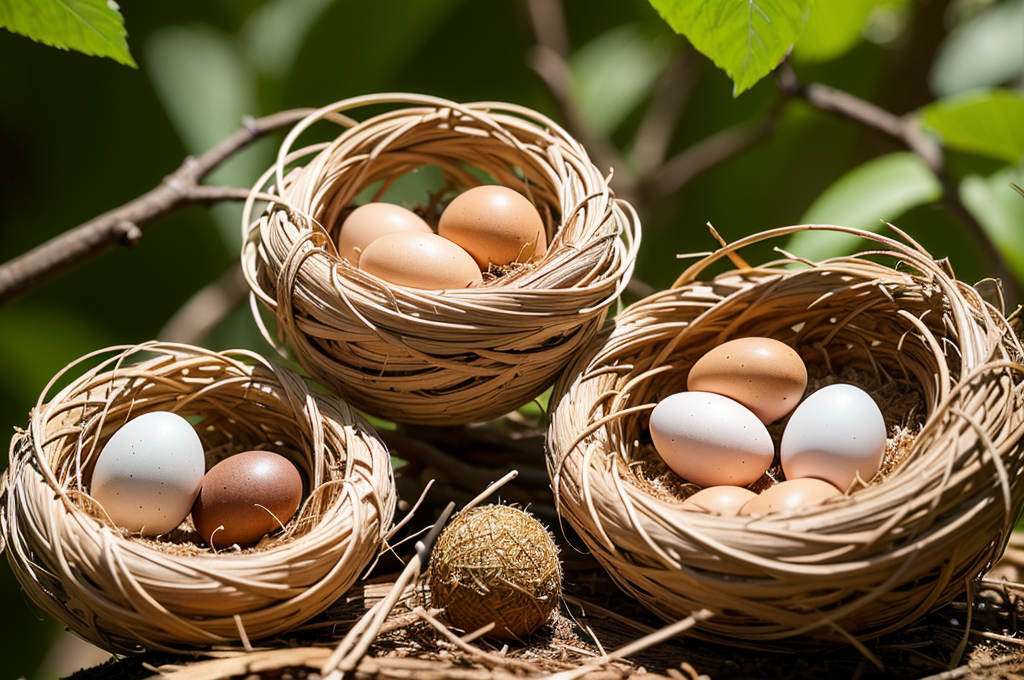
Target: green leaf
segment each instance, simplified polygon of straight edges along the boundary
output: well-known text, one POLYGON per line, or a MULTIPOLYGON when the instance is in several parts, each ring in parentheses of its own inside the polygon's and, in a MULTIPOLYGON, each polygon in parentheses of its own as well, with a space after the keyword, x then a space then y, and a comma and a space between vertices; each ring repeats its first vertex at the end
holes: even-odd
POLYGON ((685 35, 692 45, 727 73, 734 83, 734 96, 738 96, 772 71, 780 62, 798 39, 806 21, 811 0, 719 0, 715 2, 688 0, 650 0, 651 4, 676 32, 685 35))
POLYGON ((581 112, 592 130, 603 137, 612 133, 651 91, 659 76, 671 57, 671 43, 659 38, 672 37, 669 33, 653 39, 634 25, 623 25, 600 35, 576 51, 569 60, 573 78, 573 95, 581 112))
POLYGON ((942 44, 929 76, 930 87, 939 97, 947 97, 962 92, 983 87, 993 87, 1012 80, 1024 71, 1024 42, 1021 38, 1021 28, 1024 23, 1024 4, 1017 0, 1012 0, 995 4, 952 31, 942 44))
POLYGON ((137 68, 128 48, 123 18, 116 3, 111 0, 0 0, 0 26, 38 42, 57 48, 75 50, 90 56, 108 57, 122 64, 137 68))
POLYGON ((861 39, 861 32, 879 0, 841 0, 830 2, 816 2, 812 8, 804 30, 794 48, 793 57, 804 62, 823 62, 839 57, 853 48, 861 39))
POLYGON ((1024 95, 1005 89, 993 89, 974 92, 938 101, 922 109, 919 114, 923 126, 940 137, 943 145, 949 148, 989 157, 1015 164, 1024 156, 1024 95))
MULTIPOLYGON (((808 224, 832 224, 879 232, 884 226, 881 220, 894 221, 911 208, 938 200, 942 192, 940 183, 917 155, 909 152, 897 152, 871 160, 850 171, 823 192, 802 217, 801 222, 808 224)), ((856 252, 858 245, 858 237, 846 234, 822 231, 797 232, 788 240, 785 250, 814 261, 856 252)))
POLYGON ((335 0, 273 0, 253 11, 242 28, 241 38, 251 61, 263 72, 281 80, 290 71, 305 40, 316 23, 335 0))
POLYGON ((1005 168, 986 178, 978 175, 967 176, 960 184, 960 196, 962 202, 982 226, 986 233, 1003 255, 1018 279, 1024 281, 1024 201, 1014 188, 1016 183, 1024 182, 1024 172, 1011 168, 1005 168))

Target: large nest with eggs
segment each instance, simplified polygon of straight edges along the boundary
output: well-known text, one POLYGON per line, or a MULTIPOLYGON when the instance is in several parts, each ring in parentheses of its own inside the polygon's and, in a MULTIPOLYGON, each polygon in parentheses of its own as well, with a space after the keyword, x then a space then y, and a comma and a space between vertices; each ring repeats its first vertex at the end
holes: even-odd
POLYGON ((266 335, 284 354, 291 354, 313 376, 365 411, 403 423, 454 424, 485 420, 513 410, 545 390, 602 326, 607 310, 629 280, 639 240, 639 224, 631 207, 614 197, 603 175, 591 162, 582 146, 551 120, 524 107, 497 103, 461 104, 429 96, 394 94, 357 97, 322 108, 299 123, 282 144, 277 161, 256 187, 279 197, 258 214, 255 192, 244 214, 243 268, 255 299, 276 316, 277 336, 266 335), (435 228, 439 209, 452 194, 487 183, 497 183, 525 195, 544 219, 548 249, 537 262, 489 270, 481 286, 432 292, 395 285, 357 268, 337 251, 341 222, 363 199, 379 200, 397 180, 426 167, 439 168, 445 185, 416 209, 435 228), (292 150, 300 135, 320 120, 346 128, 335 140, 292 150), (386 110, 360 123, 347 116, 352 110, 386 110))
MULTIPOLYGON (((837 227, 799 226, 764 232, 723 247, 689 267, 673 287, 628 307, 556 386, 549 435, 548 465, 560 514, 571 524, 614 579, 656 613, 672 621, 706 608, 713 616, 688 632, 693 636, 765 646, 779 640, 853 643, 896 630, 967 591, 971 581, 991 567, 1004 548, 1024 501, 1021 460, 1024 429, 1024 380, 1022 348, 1002 312, 906 236, 901 240, 837 227), (660 399, 685 389, 688 370, 703 354, 725 340, 747 336, 768 336, 794 347, 807 365, 812 389, 836 379, 856 383, 876 397, 890 436, 880 473, 825 504, 757 517, 726 516, 681 510, 682 499, 696 491, 658 461, 647 432, 651 410, 660 399), (749 266, 738 253, 745 247, 805 230, 832 229, 869 238, 876 250, 815 263, 788 256, 761 266, 749 266), (733 270, 702 280, 708 269, 728 257, 733 270)), ((758 484, 763 488, 779 479, 777 463, 758 484)))
POLYGON ((2 536, 11 568, 29 598, 82 637, 107 650, 120 652, 240 646, 290 630, 324 610, 351 586, 376 553, 392 521, 396 500, 389 454, 375 432, 342 401, 312 391, 302 378, 247 351, 219 353, 184 345, 153 343, 98 351, 71 364, 50 382, 32 411, 28 429, 14 436, 3 484, 2 536), (169 534, 150 538, 113 526, 102 508, 88 493, 95 460, 112 434, 133 417, 165 410, 189 418, 203 445, 208 465, 237 452, 268 448, 292 460, 305 479, 301 508, 283 530, 244 550, 215 550, 206 546, 187 520, 169 534), (52 388, 94 363, 52 396, 52 388))

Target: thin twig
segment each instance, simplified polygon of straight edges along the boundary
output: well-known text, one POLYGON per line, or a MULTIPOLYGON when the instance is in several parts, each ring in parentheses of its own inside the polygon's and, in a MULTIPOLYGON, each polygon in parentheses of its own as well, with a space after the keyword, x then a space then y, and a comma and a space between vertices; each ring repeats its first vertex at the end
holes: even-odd
POLYGON ((0 306, 39 287, 46 282, 86 261, 118 246, 132 246, 139 240, 145 227, 190 204, 210 204, 227 200, 245 200, 250 190, 241 188, 204 186, 199 184, 209 173, 235 154, 269 132, 295 124, 309 113, 309 109, 297 109, 276 113, 259 119, 245 119, 244 126, 198 157, 188 157, 176 171, 166 177, 153 189, 136 199, 57 236, 16 258, 0 266, 0 306))
POLYGON ((843 91, 820 84, 801 85, 789 65, 784 64, 777 70, 779 87, 786 96, 802 99, 816 108, 835 113, 882 133, 899 142, 918 155, 939 181, 943 189, 942 203, 946 210, 966 228, 969 236, 978 244, 983 256, 990 264, 996 277, 1002 281, 1004 297, 1012 308, 1021 302, 1020 284, 1003 256, 980 223, 960 200, 958 187, 946 170, 943 148, 924 134, 914 115, 898 116, 875 105, 843 91))
POLYGON ((700 62, 696 59, 694 50, 686 49, 676 56, 658 83, 652 102, 636 134, 632 151, 633 164, 641 175, 650 175, 663 165, 671 142, 678 126, 680 116, 685 108, 697 76, 700 62))
POLYGON ((243 276, 240 262, 235 262, 217 279, 195 293, 171 318, 158 333, 158 339, 164 341, 200 345, 209 333, 229 314, 237 308, 245 300, 249 289, 243 276))

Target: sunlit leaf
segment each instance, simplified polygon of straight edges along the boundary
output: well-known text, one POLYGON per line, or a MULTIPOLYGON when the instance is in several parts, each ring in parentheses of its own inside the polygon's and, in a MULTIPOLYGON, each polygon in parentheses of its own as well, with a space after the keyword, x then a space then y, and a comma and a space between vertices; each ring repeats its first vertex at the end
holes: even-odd
POLYGON ((652 39, 635 25, 623 25, 604 33, 577 50, 572 56, 570 63, 573 76, 573 94, 579 110, 593 131, 600 135, 606 135, 614 131, 637 106, 649 95, 661 72, 671 57, 672 48, 668 40, 652 39))
MULTIPOLYGON (((832 224, 879 232, 884 226, 882 220, 893 221, 910 209, 937 200, 942 192, 940 182, 915 153, 899 152, 880 157, 863 164, 844 175, 821 194, 804 215, 800 222, 810 224, 832 224)), ((787 243, 786 250, 812 261, 853 253, 858 247, 858 238, 852 235, 822 231, 805 231, 794 234, 787 243)))
POLYGON ((1010 168, 1005 168, 988 177, 972 175, 964 179, 960 186, 960 196, 963 203, 982 226, 986 233, 1002 254, 1018 278, 1024 281, 1024 200, 1015 190, 1013 184, 1024 182, 1024 172, 1010 168))
POLYGON ((852 49, 861 39, 861 31, 879 0, 843 0, 839 2, 817 2, 813 5, 805 28, 794 48, 793 53, 794 58, 807 62, 824 62, 838 57, 852 49))
POLYGON ((277 78, 285 76, 291 69, 308 34, 324 12, 335 0, 273 0, 254 11, 243 27, 241 36, 250 60, 262 71, 277 78))
POLYGON ((694 2, 690 0, 650 0, 651 4, 676 32, 686 36, 692 45, 727 73, 734 82, 734 97, 748 89, 774 69, 797 41, 806 22, 811 0, 720 0, 716 2, 694 2))
POLYGON ((972 89, 997 86, 1019 76, 1024 68, 1024 40, 1021 35, 1024 24, 1024 4, 1017 0, 1009 0, 994 5, 952 31, 942 44, 936 60, 929 75, 930 88, 940 97, 946 97, 972 89))
POLYGON ((0 0, 0 26, 38 42, 57 48, 75 50, 91 56, 109 57, 122 64, 138 68, 129 51, 123 17, 116 2, 112 0, 0 0))
POLYGON ((924 108, 919 114, 924 127, 938 134, 945 147, 989 157, 1015 164, 1024 156, 1024 95, 1008 90, 994 89, 974 92, 941 100, 924 108))

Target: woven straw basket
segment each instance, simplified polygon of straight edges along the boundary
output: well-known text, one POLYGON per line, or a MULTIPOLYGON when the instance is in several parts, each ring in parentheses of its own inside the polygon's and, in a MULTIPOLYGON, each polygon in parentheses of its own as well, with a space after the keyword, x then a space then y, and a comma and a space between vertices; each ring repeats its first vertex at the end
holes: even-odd
MULTIPOLYGON (((958 595, 1001 554, 1024 500, 1020 441, 1024 431, 1022 348, 1000 312, 902 233, 903 241, 837 227, 799 226, 765 232, 724 247, 689 268, 672 288, 630 306, 556 385, 549 435, 549 466, 559 511, 619 584, 659 615, 673 621, 706 607, 715 615, 688 633, 708 640, 729 640, 760 647, 788 637, 788 643, 852 643, 898 629, 958 595), (835 381, 858 383, 873 394, 885 417, 890 436, 881 472, 872 480, 822 505, 755 518, 723 516, 680 510, 680 500, 699 489, 676 476, 657 458, 646 427, 656 400, 686 389, 687 371, 701 355, 727 339, 767 335, 795 347, 808 366, 811 388, 835 381), (816 263, 787 259, 749 268, 736 252, 745 246, 807 229, 834 229, 870 238, 879 250, 816 263), (737 268, 705 282, 697 278, 727 256, 737 268)), ((767 474, 754 489, 774 483, 767 474)), ((769 429, 777 443, 781 424, 769 429)), ((768 472, 778 480, 777 464, 768 472)))
POLYGON ((68 366, 45 390, 32 414, 28 430, 15 436, 4 482, 2 533, 11 567, 31 601, 67 624, 78 635, 111 652, 226 646, 283 633, 323 610, 349 588, 376 553, 393 516, 395 500, 389 454, 372 429, 340 401, 311 392, 300 377, 245 351, 217 353, 183 345, 154 343, 99 351, 68 366), (307 489, 301 507, 284 532, 267 538, 252 549, 214 551, 181 528, 164 537, 144 538, 114 527, 86 493, 94 461, 107 438, 130 418, 152 411, 173 411, 194 420, 210 462, 242 450, 268 447, 290 458, 302 472, 307 489), (51 388, 83 363, 93 363, 104 360, 48 399, 51 388))
MULTIPOLYGON (((639 241, 639 225, 632 208, 614 196, 580 144, 549 119, 519 106, 496 103, 460 104, 428 96, 387 94, 347 99, 317 111, 296 126, 283 143, 277 163, 256 186, 281 196, 257 219, 253 194, 244 217, 243 269, 256 299, 277 317, 277 343, 287 338, 293 355, 309 373, 364 411, 404 423, 457 424, 494 418, 520 406, 552 384, 559 373, 601 327, 607 310, 630 278, 639 241), (481 173, 529 197, 545 219, 549 248, 537 263, 516 268, 475 288, 440 291, 418 290, 395 285, 362 272, 338 256, 335 245, 339 227, 362 191, 381 182, 378 198, 399 178, 426 165, 442 169, 449 190, 458 191, 482 184, 481 173), (332 142, 291 150, 299 135, 321 119, 349 128, 332 142), (358 124, 341 112, 382 105, 391 109, 358 124)), ((436 196, 425 209, 427 221, 436 226, 436 196)))

